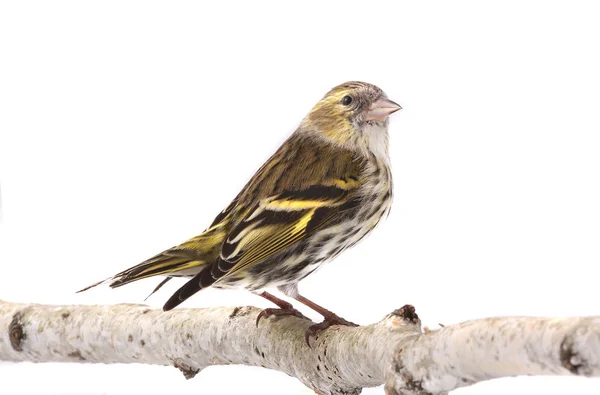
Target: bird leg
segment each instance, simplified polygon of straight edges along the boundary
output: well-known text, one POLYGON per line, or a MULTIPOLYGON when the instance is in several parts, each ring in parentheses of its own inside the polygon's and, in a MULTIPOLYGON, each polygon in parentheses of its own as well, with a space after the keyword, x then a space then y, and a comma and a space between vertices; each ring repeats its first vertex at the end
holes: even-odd
POLYGON ((265 291, 264 291, 260 293, 254 292, 255 294, 264 298, 268 300, 278 306, 280 308, 267 308, 261 311, 258 316, 256 322, 257 327, 262 317, 263 318, 268 318, 272 316, 276 316, 277 317, 290 315, 305 319, 309 319, 297 310, 289 303, 265 291))
POLYGON ((332 312, 306 298, 299 294, 293 297, 303 304, 322 315, 324 319, 321 323, 310 326, 307 330, 306 335, 306 342, 310 345, 309 341, 311 337, 315 336, 320 332, 328 328, 333 325, 354 326, 359 326, 338 316, 332 312))

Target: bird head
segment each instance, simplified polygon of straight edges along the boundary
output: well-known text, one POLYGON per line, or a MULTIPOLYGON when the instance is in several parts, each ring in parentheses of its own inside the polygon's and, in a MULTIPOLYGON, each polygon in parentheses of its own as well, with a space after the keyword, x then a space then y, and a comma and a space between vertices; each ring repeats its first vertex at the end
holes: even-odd
POLYGON ((358 140, 362 140, 366 131, 380 130, 384 135, 387 131, 387 124, 389 115, 401 109, 400 105, 388 99, 385 93, 378 87, 369 83, 352 81, 344 83, 330 90, 314 107, 303 122, 304 127, 322 135, 329 139, 347 146, 353 144, 358 140))

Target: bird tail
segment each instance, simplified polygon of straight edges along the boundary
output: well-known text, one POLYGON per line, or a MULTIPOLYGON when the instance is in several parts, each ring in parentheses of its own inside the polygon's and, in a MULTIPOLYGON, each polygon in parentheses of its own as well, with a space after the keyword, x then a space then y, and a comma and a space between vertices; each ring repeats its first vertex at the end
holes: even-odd
POLYGON ((76 292, 82 292, 101 284, 108 283, 111 288, 116 288, 138 280, 159 275, 175 274, 177 276, 193 275, 199 271, 203 265, 207 265, 204 260, 194 259, 188 256, 173 255, 170 249, 141 263, 104 280, 100 281, 82 289, 76 292))
MULTIPOLYGON (((185 242, 180 245, 170 248, 143 262, 119 273, 107 279, 103 280, 84 288, 77 292, 82 292, 101 284, 108 283, 111 288, 119 287, 141 279, 161 275, 165 275, 169 277, 185 276, 189 277, 193 276, 202 271, 204 267, 210 267, 209 263, 215 259, 219 252, 219 247, 225 235, 216 228, 211 228, 204 233, 185 242)), ((153 293, 164 284, 162 282, 153 293)))

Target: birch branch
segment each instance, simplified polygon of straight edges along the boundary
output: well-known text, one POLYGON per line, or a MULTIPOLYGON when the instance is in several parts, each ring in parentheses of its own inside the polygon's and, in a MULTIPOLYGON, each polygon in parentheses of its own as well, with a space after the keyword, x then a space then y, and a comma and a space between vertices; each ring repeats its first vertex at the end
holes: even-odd
POLYGON ((178 309, 168 312, 137 305, 91 306, 52 306, 19 304, 0 301, 0 361, 110 363, 140 363, 176 366, 188 378, 192 378, 205 367, 213 365, 242 364, 274 369, 295 377, 320 394, 359 394, 362 388, 384 384, 388 394, 445 394, 454 389, 490 379, 518 375, 569 375, 600 376, 600 317, 570 318, 549 318, 515 317, 483 319, 450 326, 434 331, 423 331, 413 307, 408 305, 391 313, 378 323, 361 327, 332 327, 313 339, 310 346, 305 342, 305 331, 313 322, 296 317, 272 317, 255 324, 259 309, 252 307, 196 309, 178 309))

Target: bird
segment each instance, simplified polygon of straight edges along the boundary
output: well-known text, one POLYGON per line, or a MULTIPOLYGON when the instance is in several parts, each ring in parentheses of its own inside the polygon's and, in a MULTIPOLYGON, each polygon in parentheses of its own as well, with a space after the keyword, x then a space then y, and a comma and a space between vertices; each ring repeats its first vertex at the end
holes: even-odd
POLYGON ((174 277, 190 278, 164 304, 163 311, 171 310, 201 290, 210 287, 225 289, 246 289, 269 300, 279 308, 263 309, 257 318, 257 326, 261 318, 288 315, 304 316, 289 303, 265 290, 275 288, 286 296, 307 306, 323 316, 323 321, 308 328, 307 337, 334 325, 355 325, 299 294, 298 282, 360 241, 390 212, 393 194, 393 185, 389 152, 389 116, 402 108, 378 87, 367 82, 349 81, 334 87, 317 103, 280 147, 258 170, 237 195, 204 232, 109 278, 84 288, 81 292, 105 282, 113 289, 152 276, 167 276, 150 295, 174 277))

